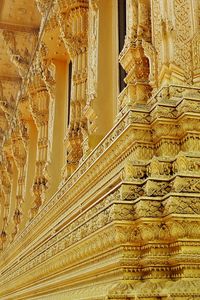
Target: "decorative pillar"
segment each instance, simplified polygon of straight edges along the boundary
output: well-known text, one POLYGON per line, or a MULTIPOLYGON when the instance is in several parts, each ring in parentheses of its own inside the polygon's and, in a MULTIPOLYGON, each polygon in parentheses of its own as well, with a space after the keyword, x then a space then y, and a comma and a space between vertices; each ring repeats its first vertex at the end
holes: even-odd
POLYGON ((158 56, 157 59, 158 85, 165 85, 172 82, 180 84, 184 83, 191 84, 192 80, 192 61, 191 40, 194 34, 194 28, 192 12, 192 1, 188 0, 181 1, 177 0, 164 1, 156 0, 151 0, 152 14, 152 34, 153 40, 152 42, 158 56))
POLYGON ((194 28, 194 34, 192 42, 192 52, 193 70, 193 82, 198 88, 200 85, 200 55, 199 57, 200 49, 200 24, 199 19, 200 5, 199 1, 197 1, 193 0, 193 10, 194 28))
POLYGON ((5 113, 2 109, 2 107, 0 107, 0 153, 2 152, 3 146, 5 140, 6 134, 5 135, 7 128, 8 130, 8 123, 7 119, 5 115, 5 113))
POLYGON ((3 215, 3 219, 2 230, 0 235, 2 244, 2 249, 7 240, 7 234, 6 229, 8 224, 8 220, 10 207, 11 196, 12 176, 13 172, 12 159, 10 149, 8 151, 9 145, 8 138, 9 132, 12 128, 15 121, 14 114, 15 105, 15 101, 12 94, 8 100, 6 96, 5 97, 5 93, 2 82, 0 82, 0 154, 1 152, 0 161, 0 176, 1 194, 3 215))
POLYGON ((33 187, 33 193, 35 197, 34 206, 31 210, 31 218, 35 216, 39 208, 45 199, 45 192, 48 187, 48 178, 47 169, 49 161, 49 141, 48 137, 49 131, 49 105, 50 97, 45 82, 41 79, 41 75, 39 74, 33 77, 33 80, 29 86, 29 96, 31 112, 35 121, 38 132, 37 156, 36 160, 36 164, 35 177, 33 187))
POLYGON ((127 31, 124 48, 120 54, 119 59, 120 63, 125 70, 127 74, 125 81, 127 85, 126 87, 119 96, 118 110, 119 114, 118 117, 134 105, 137 104, 145 104, 149 98, 151 94, 152 89, 149 83, 150 67, 149 60, 145 54, 143 45, 143 41, 149 42, 151 38, 151 34, 150 27, 151 29, 150 16, 150 8, 147 1, 140 0, 136 1, 131 0, 127 2, 127 10, 128 14, 127 31))
POLYGON ((84 154, 87 154, 91 148, 89 138, 96 130, 96 124, 95 120, 97 119, 97 113, 94 108, 94 103, 97 97, 97 88, 98 66, 98 29, 99 15, 98 0, 89 0, 89 9, 88 20, 89 18, 88 27, 88 38, 90 42, 88 45, 88 67, 87 65, 88 70, 87 93, 87 98, 86 105, 84 109, 84 114, 88 121, 88 133, 84 139, 83 144, 84 154))
MULTIPOLYGON (((6 96, 6 88, 5 92, 1 83, 1 98, 0 107, 4 113, 4 117, 9 125, 9 130, 11 134, 11 140, 9 137, 9 141, 5 143, 9 145, 8 154, 7 156, 12 159, 13 157, 15 163, 18 170, 18 179, 17 190, 16 201, 15 205, 16 207, 13 218, 15 226, 12 236, 13 239, 16 234, 21 220, 22 211, 21 210, 21 205, 23 201, 24 192, 25 176, 26 156, 27 158, 26 149, 27 130, 24 123, 20 118, 18 113, 16 117, 16 100, 12 95, 7 100, 6 96)), ((4 144, 4 148, 8 148, 8 146, 4 144)), ((7 127, 8 130, 8 124, 7 127)))
POLYGON ((0 182, 2 194, 3 206, 3 220, 2 229, 0 235, 2 246, 6 243, 7 240, 8 234, 6 230, 8 223, 9 213, 10 207, 12 179, 12 165, 10 157, 7 157, 6 153, 2 151, 2 153, 0 159, 0 182))
POLYGON ((15 208, 13 219, 15 226, 14 232, 13 232, 12 237, 13 239, 18 231, 21 220, 23 214, 21 206, 24 200, 25 188, 26 165, 27 157, 27 140, 28 136, 27 133, 27 129, 23 121, 19 121, 18 126, 16 126, 12 132, 12 151, 14 159, 18 172, 17 186, 17 190, 15 208))
POLYGON ((72 86, 70 104, 70 123, 67 131, 65 140, 66 150, 66 160, 64 168, 64 173, 63 175, 64 179, 71 175, 73 171, 77 168, 79 162, 83 155, 83 141, 87 133, 87 120, 83 113, 84 108, 86 104, 86 94, 87 72, 87 57, 88 39, 87 35, 88 21, 88 0, 80 1, 77 0, 72 3, 67 1, 58 1, 59 13, 59 23, 63 40, 72 62, 72 86))

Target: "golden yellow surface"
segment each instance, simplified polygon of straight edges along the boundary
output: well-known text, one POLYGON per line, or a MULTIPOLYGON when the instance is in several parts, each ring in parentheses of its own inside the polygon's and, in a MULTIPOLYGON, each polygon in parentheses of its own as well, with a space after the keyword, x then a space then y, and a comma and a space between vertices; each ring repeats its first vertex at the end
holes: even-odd
POLYGON ((122 51, 119 55, 118 31, 119 21, 118 0, 1 0, 0 6, 0 300, 40 299, 57 300, 148 300, 200 300, 200 0, 126 0, 126 34, 122 51), (119 63, 126 72, 126 87, 119 93, 119 63), (70 83, 70 64, 72 65, 71 94, 69 99, 70 83))

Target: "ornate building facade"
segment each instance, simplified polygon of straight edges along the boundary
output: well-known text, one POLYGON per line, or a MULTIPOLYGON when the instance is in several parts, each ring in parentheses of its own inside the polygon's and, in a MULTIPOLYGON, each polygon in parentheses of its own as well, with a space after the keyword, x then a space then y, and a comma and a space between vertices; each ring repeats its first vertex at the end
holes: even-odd
POLYGON ((0 235, 0 299, 22 299, 111 300, 160 299, 165 300, 200 299, 200 0, 3 0, 0 4, 0 235))

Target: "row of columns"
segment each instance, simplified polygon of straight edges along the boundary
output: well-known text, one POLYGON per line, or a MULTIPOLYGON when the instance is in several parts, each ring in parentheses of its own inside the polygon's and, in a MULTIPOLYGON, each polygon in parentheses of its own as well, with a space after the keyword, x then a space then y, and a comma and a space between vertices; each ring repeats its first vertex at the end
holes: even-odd
MULTIPOLYGON (((177 6, 174 6, 175 14, 174 27, 169 26, 169 17, 159 16, 160 24, 156 19, 156 13, 161 13, 162 9, 158 7, 160 1, 136 0, 127 0, 127 30, 124 47, 119 57, 120 62, 127 74, 125 81, 127 85, 119 97, 118 106, 118 118, 134 105, 145 104, 161 83, 165 84, 169 71, 170 65, 175 61, 177 50, 172 51, 163 46, 159 35, 160 29, 166 39, 173 38, 173 28, 177 27, 179 15, 177 6), (163 72, 156 64, 156 55, 164 51, 161 61, 165 63, 167 58, 168 67, 163 72), (154 39, 152 39, 151 28, 153 32, 154 39)), ((94 71, 98 58, 96 50, 88 45, 88 33, 92 37, 95 45, 99 47, 97 39, 98 24, 94 23, 94 28, 89 27, 88 20, 89 10, 93 11, 92 17, 98 18, 98 4, 88 0, 74 1, 55 0, 58 24, 63 42, 72 62, 72 86, 70 98, 70 119, 65 134, 65 157, 63 176, 64 181, 71 175, 88 152, 88 144, 90 132, 91 117, 94 113, 88 98, 88 91, 92 82, 88 82, 88 49, 90 49, 90 55, 94 56, 93 68, 89 78, 92 80, 91 75, 94 71)), ((45 195, 48 189, 49 181, 48 169, 50 161, 51 145, 50 128, 52 124, 51 106, 55 101, 55 78, 54 69, 51 58, 47 58, 48 52, 42 44, 36 55, 37 59, 33 63, 26 92, 30 107, 31 115, 36 125, 37 131, 37 153, 32 191, 34 195, 34 202, 31 211, 30 219, 34 218, 45 199, 45 195)), ((26 142, 20 129, 15 129, 12 134, 13 152, 13 158, 18 170, 18 183, 16 201, 16 208, 14 214, 15 229, 12 236, 15 236, 21 221, 21 205, 24 195, 25 180, 27 156, 26 151, 26 142)), ((7 167, 2 166, 2 183, 1 194, 5 204, 4 223, 2 233, 2 240, 5 240, 5 225, 7 221, 9 197, 11 183, 7 167)), ((41 13, 46 16, 44 12, 49 6, 49 1, 38 1, 42 7, 41 13)), ((199 74, 199 62, 195 60, 195 82, 198 82, 199 74)), ((175 80, 181 80, 181 76, 177 76, 178 68, 172 68, 175 80)), ((198 50, 199 40, 195 34, 194 43, 194 51, 198 50)), ((96 98, 94 83, 91 97, 96 98)), ((180 47, 176 38, 175 48, 180 47)), ((4 111, 0 117, 4 119, 4 111)), ((12 40, 9 35, 6 40, 12 40)), ((0 138, 4 136, 0 131, 0 138)), ((164 7, 167 2, 163 1, 164 7)), ((9 50, 13 53, 11 46, 9 50)))

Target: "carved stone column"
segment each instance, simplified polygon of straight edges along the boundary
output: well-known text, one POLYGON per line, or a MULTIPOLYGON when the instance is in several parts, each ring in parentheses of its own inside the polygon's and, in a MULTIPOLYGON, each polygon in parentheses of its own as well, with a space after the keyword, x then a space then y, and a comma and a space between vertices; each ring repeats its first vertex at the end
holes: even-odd
POLYGON ((200 84, 200 59, 199 55, 200 51, 200 30, 199 28, 199 32, 196 33, 193 39, 193 44, 192 42, 193 50, 193 81, 196 86, 199 86, 200 84))
MULTIPOLYGON (((26 156, 27 158, 26 149, 26 145, 25 147, 27 135, 26 128, 24 124, 20 119, 19 115, 16 117, 16 100, 11 94, 10 98, 6 97, 6 87, 5 83, 4 85, 5 90, 4 91, 2 83, 0 85, 1 93, 1 97, 0 106, 2 110, 2 115, 3 113, 8 125, 10 126, 6 125, 8 134, 7 138, 8 140, 4 146, 4 150, 8 148, 8 152, 9 157, 14 158, 14 161, 18 170, 17 189, 16 199, 15 203, 16 209, 13 218, 15 224, 15 228, 12 237, 13 239, 16 234, 18 230, 18 226, 20 222, 22 213, 21 210, 21 205, 23 201, 24 188, 25 180, 25 174, 26 156), (10 139, 9 131, 12 134, 10 139)), ((7 89, 10 87, 8 85, 7 89)))
POLYGON ((83 147, 84 153, 83 158, 92 148, 89 140, 95 132, 97 128, 96 121, 97 117, 97 113, 94 108, 94 104, 97 97, 97 88, 98 66, 98 45, 99 17, 99 13, 98 0, 89 0, 88 29, 88 38, 90 42, 88 45, 88 67, 87 65, 88 70, 87 91, 87 98, 86 105, 84 109, 84 114, 87 119, 87 125, 88 135, 87 133, 83 142, 83 147))
POLYGON ((119 59, 120 63, 125 70, 127 74, 125 81, 127 85, 120 95, 119 98, 118 108, 119 112, 124 112, 135 104, 145 104, 150 96, 152 88, 149 83, 150 67, 149 60, 145 54, 143 43, 144 40, 147 44, 150 40, 151 35, 150 26, 151 28, 150 19, 150 9, 147 1, 140 0, 136 1, 131 1, 131 0, 127 2, 128 21, 127 28, 127 33, 123 50, 120 54, 119 59))
POLYGON ((3 225, 2 230, 0 235, 1 239, 2 245, 7 241, 7 237, 8 235, 6 231, 6 228, 8 224, 8 220, 10 207, 11 194, 12 178, 12 165, 10 157, 8 157, 6 153, 2 152, 0 159, 0 181, 1 189, 3 204, 3 225))
POLYGON ((8 132, 10 127, 12 129, 12 124, 11 119, 13 116, 13 110, 15 106, 13 97, 11 96, 9 101, 5 96, 2 83, 0 81, 0 151, 1 155, 0 156, 0 177, 1 195, 2 205, 3 225, 2 230, 0 235, 1 239, 2 249, 4 244, 7 240, 7 233, 6 228, 8 224, 8 220, 10 205, 11 189, 12 179, 11 181, 12 173, 12 164, 11 160, 10 153, 5 152, 5 143, 8 137, 8 132), (9 123, 9 127, 8 126, 9 123))
POLYGON ((47 170, 49 159, 49 152, 48 154, 49 146, 48 132, 49 130, 48 126, 49 118, 49 103, 50 99, 48 91, 45 82, 40 78, 42 77, 36 75, 33 79, 32 83, 29 86, 29 92, 30 98, 29 96, 31 110, 33 117, 35 121, 38 132, 38 138, 37 153, 36 164, 35 177, 33 187, 33 192, 35 196, 35 202, 34 206, 31 210, 31 217, 34 217, 38 210, 41 205, 45 199, 45 192, 48 187, 48 179, 47 170))
POLYGON ((27 155, 27 129, 25 125, 22 121, 19 121, 19 123, 17 127, 13 130, 12 135, 12 150, 15 163, 18 171, 17 188, 16 198, 15 209, 13 217, 15 228, 12 236, 13 239, 14 237, 18 231, 19 224, 21 223, 22 214, 23 214, 21 206, 24 200, 25 186, 26 167, 27 155))
MULTIPOLYGON (((164 85, 170 82, 177 83, 184 83, 191 84, 192 80, 192 61, 191 40, 193 37, 195 28, 192 14, 192 10, 197 11, 193 6, 192 1, 188 0, 181 1, 177 0, 164 1, 156 0, 151 1, 152 11, 152 28, 153 44, 156 50, 158 57, 157 61, 158 83, 164 85)), ((195 40, 193 44, 196 44, 195 40)))
POLYGON ((194 10, 193 9, 194 29, 194 34, 192 44, 192 51, 193 69, 193 82, 198 88, 200 84, 200 55, 199 57, 200 49, 200 24, 199 20, 200 16, 200 5, 199 1, 195 1, 193 0, 193 4, 194 10))
POLYGON ((64 178, 66 178, 76 169, 83 154, 83 140, 87 134, 87 120, 83 113, 83 110, 86 104, 86 93, 87 71, 87 57, 88 39, 87 35, 88 19, 88 1, 79 1, 77 0, 72 3, 67 1, 58 1, 59 9, 59 21, 62 37, 67 50, 69 53, 72 63, 72 86, 70 104, 70 123, 66 135, 65 143, 66 145, 66 162, 64 168, 64 178))
POLYGON ((7 119, 3 110, 0 107, 0 150, 2 151, 3 146, 5 139, 6 136, 5 133, 8 127, 8 124, 7 119))

